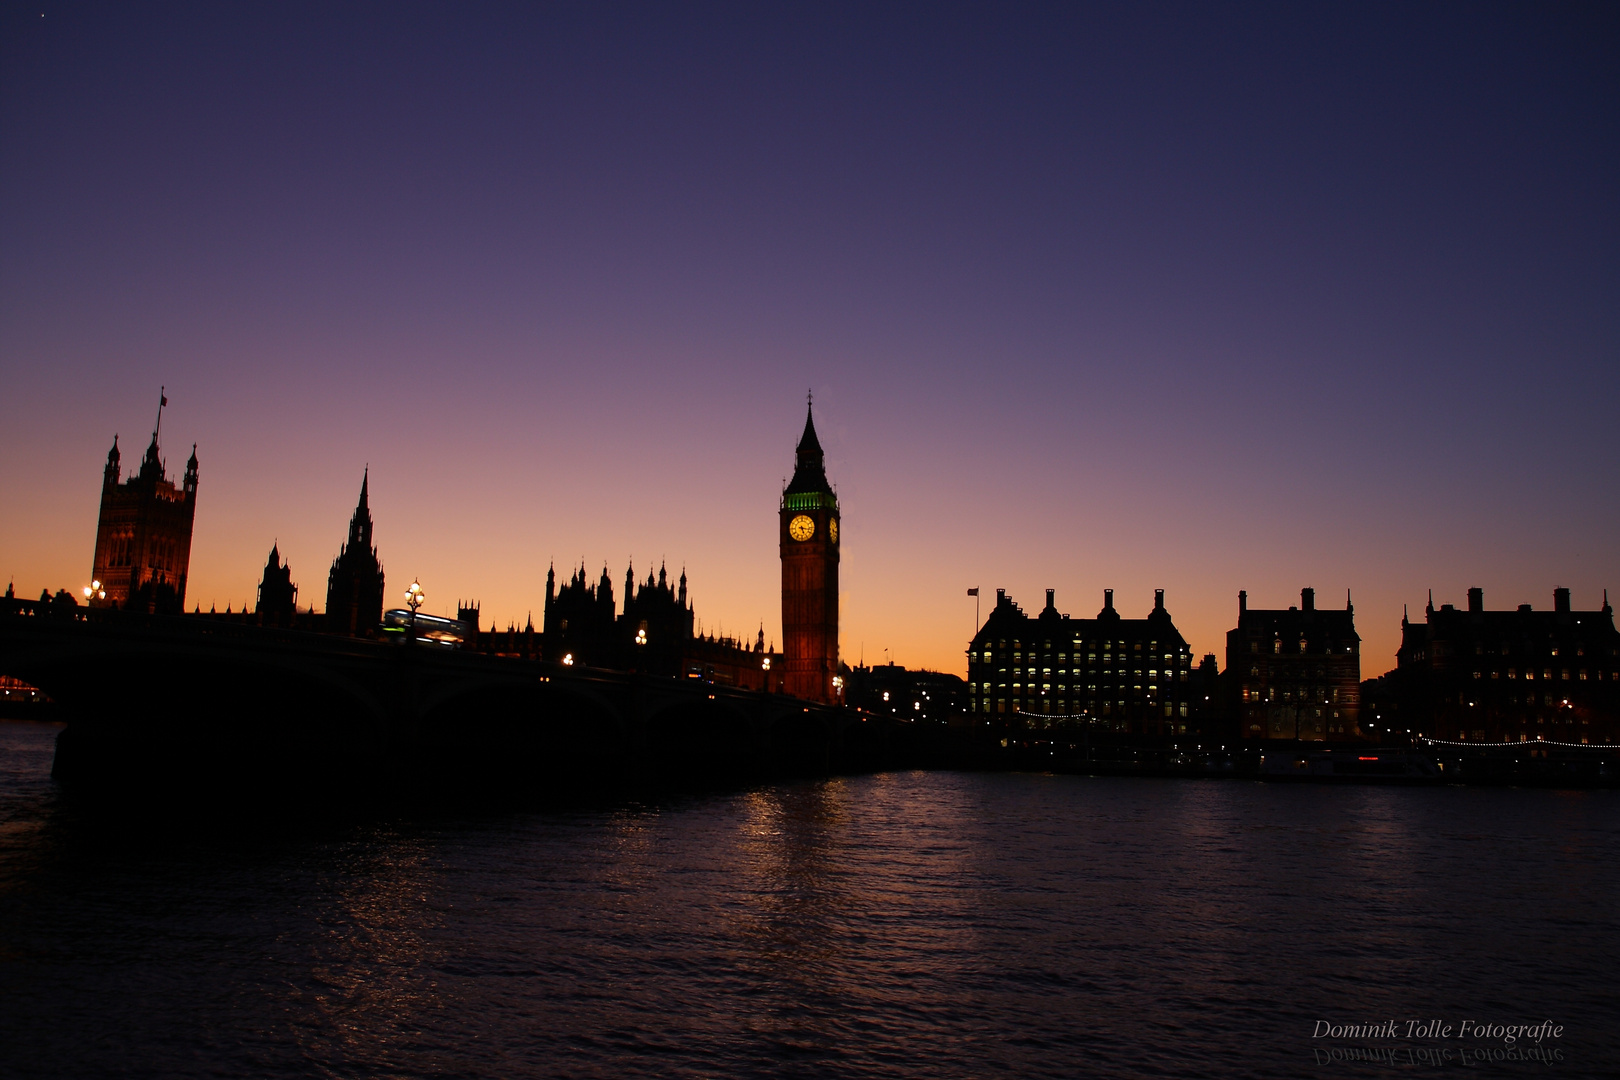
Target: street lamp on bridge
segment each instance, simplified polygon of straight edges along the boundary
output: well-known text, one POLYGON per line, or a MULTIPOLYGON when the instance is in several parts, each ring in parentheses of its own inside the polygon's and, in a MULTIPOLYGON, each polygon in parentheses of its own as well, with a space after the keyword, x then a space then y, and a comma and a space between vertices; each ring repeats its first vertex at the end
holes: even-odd
POLYGON ((408 641, 413 645, 416 637, 416 622, 417 610, 425 600, 425 593, 421 587, 418 580, 414 580, 406 591, 406 601, 411 613, 411 617, 408 641))

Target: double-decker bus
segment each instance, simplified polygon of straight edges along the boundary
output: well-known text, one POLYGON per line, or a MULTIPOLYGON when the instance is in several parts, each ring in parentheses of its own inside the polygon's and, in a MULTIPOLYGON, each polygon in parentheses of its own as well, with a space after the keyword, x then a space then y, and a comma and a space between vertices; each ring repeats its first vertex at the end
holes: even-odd
MULTIPOLYGON (((449 648, 460 648, 471 635, 471 628, 464 622, 447 618, 417 613, 414 617, 415 637, 418 641, 449 648)), ((409 641, 413 615, 411 611, 404 609, 392 609, 385 612, 381 626, 385 639, 405 643, 409 641)))

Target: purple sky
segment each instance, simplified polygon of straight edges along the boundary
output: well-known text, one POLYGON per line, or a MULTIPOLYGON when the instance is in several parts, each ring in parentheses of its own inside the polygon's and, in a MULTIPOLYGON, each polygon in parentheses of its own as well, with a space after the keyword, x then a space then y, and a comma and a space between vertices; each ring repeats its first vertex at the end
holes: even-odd
POLYGON ((1113 586, 1125 615, 1145 615, 1157 587, 1195 649, 1220 651, 1242 587, 1256 606, 1287 606, 1310 584, 1325 605, 1354 590, 1368 676, 1392 666, 1402 607, 1484 586, 1488 606, 1549 605, 1556 585, 1590 608, 1620 582, 1620 129, 1620 18, 1614 5, 881 6, 331 5, 66 6, 47 1, 0 15, 0 443, 0 571, 25 592, 80 586, 89 575, 101 465, 114 431, 137 458, 166 384, 165 449, 174 473, 197 441, 202 477, 188 605, 250 601, 272 540, 318 608, 366 463, 391 599, 419 575, 435 612, 471 595, 500 626, 541 609, 546 565, 686 565, 703 625, 780 639, 775 507, 810 389, 845 516, 843 655, 959 671, 974 612, 966 587, 1007 588, 1033 613, 1052 586, 1061 610, 1090 617, 1113 586))

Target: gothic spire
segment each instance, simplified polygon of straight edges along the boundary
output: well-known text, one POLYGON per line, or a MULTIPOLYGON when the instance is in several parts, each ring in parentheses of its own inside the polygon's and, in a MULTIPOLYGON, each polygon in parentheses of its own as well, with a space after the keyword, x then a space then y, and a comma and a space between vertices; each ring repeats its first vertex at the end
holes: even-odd
POLYGON ((813 404, 807 404, 807 418, 803 433, 796 449, 798 460, 801 466, 807 463, 807 458, 814 458, 814 464, 818 465, 822 463, 823 451, 815 430, 813 420, 813 404))
POLYGON ((794 474, 786 489, 786 494, 816 493, 833 494, 826 476, 823 451, 815 430, 813 420, 813 405, 807 405, 807 416, 804 431, 796 448, 796 464, 794 474))
POLYGON ((363 474, 362 486, 355 512, 351 520, 348 544, 368 551, 372 545, 373 522, 369 510, 368 490, 369 476, 369 465, 363 474))

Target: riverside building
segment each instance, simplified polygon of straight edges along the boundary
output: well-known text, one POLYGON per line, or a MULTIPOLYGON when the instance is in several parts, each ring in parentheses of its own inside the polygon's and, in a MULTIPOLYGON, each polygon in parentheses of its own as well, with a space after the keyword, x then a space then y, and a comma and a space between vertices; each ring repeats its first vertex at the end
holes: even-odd
POLYGON ((1235 694, 1240 737, 1249 740, 1343 741, 1361 739, 1359 637, 1355 630, 1353 605, 1348 598, 1345 609, 1317 609, 1313 588, 1303 588, 1300 606, 1283 609, 1249 609, 1246 591, 1239 591, 1238 626, 1227 634, 1227 676, 1235 694))
POLYGON ((1126 619, 1114 608, 1112 588, 1104 591, 1104 606, 1095 619, 1073 619, 1055 610, 1053 589, 1046 590, 1046 606, 1037 617, 1028 617, 1004 590, 998 589, 996 604, 969 648, 969 708, 978 725, 998 726, 1021 714, 1036 720, 1079 717, 1095 720, 1112 731, 1166 737, 1188 734, 1195 686, 1189 681, 1193 663, 1190 648, 1164 608, 1164 590, 1155 590, 1155 606, 1145 619, 1126 619))
POLYGON ((1445 603, 1436 609, 1431 595, 1421 624, 1402 619, 1402 641, 1392 689, 1413 732, 1444 740, 1474 743, 1548 741, 1574 743, 1612 743, 1620 740, 1620 643, 1606 591, 1599 610, 1573 610, 1568 588, 1554 589, 1553 610, 1535 610, 1527 603, 1508 610, 1486 611, 1482 588, 1470 588, 1465 612, 1445 603))
POLYGON ((92 606, 106 605, 149 613, 180 614, 185 599, 198 481, 198 463, 195 444, 180 487, 169 480, 159 449, 162 397, 154 432, 138 472, 121 482, 120 452, 116 435, 105 466, 92 571, 94 595, 87 591, 92 606))
POLYGON ((382 620, 385 576, 373 538, 373 523, 369 508, 369 467, 364 473, 357 506, 351 520, 347 537, 329 571, 325 618, 325 628, 332 633, 367 636, 376 632, 382 620))

